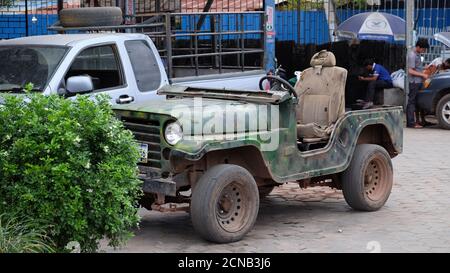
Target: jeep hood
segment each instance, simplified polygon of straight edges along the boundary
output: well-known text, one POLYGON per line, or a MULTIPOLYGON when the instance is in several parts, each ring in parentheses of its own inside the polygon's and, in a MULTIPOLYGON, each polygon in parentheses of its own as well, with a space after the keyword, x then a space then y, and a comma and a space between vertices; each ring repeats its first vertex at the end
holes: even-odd
POLYGON ((227 107, 231 107, 235 106, 237 108, 243 106, 250 105, 246 102, 233 101, 221 100, 210 99, 192 98, 173 98, 171 99, 167 99, 162 101, 158 100, 132 104, 124 105, 114 105, 113 110, 123 113, 128 111, 173 116, 181 111, 207 111, 207 109, 212 109, 214 108, 219 109, 224 109, 227 107))
POLYGON ((263 92, 253 91, 228 90, 197 88, 191 88, 179 86, 166 86, 159 90, 158 94, 167 96, 166 100, 156 100, 139 103, 124 105, 114 105, 113 110, 124 112, 129 111, 173 116, 181 111, 191 111, 193 112, 202 111, 203 113, 211 111, 219 112, 230 111, 235 111, 240 112, 243 108, 247 112, 251 109, 257 108, 262 105, 276 105, 291 98, 288 92, 278 91, 263 92))
POLYGON ((244 132, 255 132, 268 129, 273 127, 278 128, 279 115, 278 106, 268 103, 252 103, 245 101, 218 99, 214 99, 199 97, 173 97, 162 101, 158 100, 140 103, 125 105, 115 105, 113 108, 117 115, 123 118, 139 118, 152 120, 156 119, 161 120, 176 119, 182 126, 185 131, 186 135, 221 135, 225 133, 244 132))

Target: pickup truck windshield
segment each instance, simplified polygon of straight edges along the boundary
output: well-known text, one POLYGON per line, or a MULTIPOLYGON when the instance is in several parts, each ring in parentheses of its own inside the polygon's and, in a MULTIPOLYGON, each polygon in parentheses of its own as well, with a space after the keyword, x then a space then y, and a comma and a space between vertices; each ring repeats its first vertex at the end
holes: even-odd
POLYGON ((25 84, 32 83, 36 91, 42 91, 45 87, 68 49, 67 47, 45 46, 25 46, 19 45, 17 46, 0 46, 0 92, 22 92, 25 84))

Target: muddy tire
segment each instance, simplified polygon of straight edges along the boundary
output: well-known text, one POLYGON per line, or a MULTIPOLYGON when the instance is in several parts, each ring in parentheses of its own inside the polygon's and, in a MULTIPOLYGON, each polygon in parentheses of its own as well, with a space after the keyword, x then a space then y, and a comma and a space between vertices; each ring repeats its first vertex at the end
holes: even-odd
POLYGON ((380 209, 386 202, 390 194, 393 183, 393 170, 390 156, 384 148, 378 145, 366 144, 361 144, 356 147, 354 153, 351 163, 347 170, 343 173, 342 182, 342 188, 345 200, 353 209, 363 211, 374 211, 380 209))
POLYGON ((255 181, 251 174, 245 169, 239 166, 228 164, 221 164, 215 166, 210 169, 200 178, 192 192, 191 205, 191 219, 195 230, 206 240, 217 243, 227 243, 241 240, 253 227, 257 217, 259 206, 259 195, 257 186, 255 181))
POLYGON ((275 185, 270 185, 266 186, 262 186, 258 187, 259 194, 259 198, 261 199, 266 197, 272 192, 275 187, 275 185))
POLYGON ((60 12, 60 22, 63 27, 79 27, 102 26, 113 26, 120 25, 123 21, 122 10, 117 7, 93 7, 91 8, 78 8, 62 9, 60 12))
POLYGON ((448 94, 440 99, 436 109, 436 115, 440 127, 447 130, 450 130, 450 94, 448 94))

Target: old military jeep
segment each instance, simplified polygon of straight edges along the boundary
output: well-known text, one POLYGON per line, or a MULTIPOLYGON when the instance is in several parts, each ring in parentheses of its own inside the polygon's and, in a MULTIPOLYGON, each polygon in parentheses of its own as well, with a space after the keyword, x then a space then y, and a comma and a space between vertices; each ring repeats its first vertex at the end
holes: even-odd
POLYGON ((250 231, 256 220, 259 207, 259 200, 269 193, 273 188, 286 182, 296 182, 302 188, 319 185, 342 189, 346 201, 354 210, 373 211, 383 206, 389 197, 393 183, 393 170, 391 159, 402 152, 402 108, 385 106, 375 109, 355 111, 346 111, 344 105, 344 89, 347 73, 345 69, 336 67, 334 54, 324 51, 315 55, 311 62, 312 67, 304 71, 301 78, 294 88, 281 79, 274 77, 270 80, 279 80, 289 91, 251 91, 199 89, 172 86, 158 90, 163 100, 142 104, 115 106, 117 115, 134 134, 141 146, 142 156, 139 168, 145 195, 141 202, 144 207, 161 211, 174 210, 187 203, 194 229, 205 239, 219 243, 237 241, 250 231))

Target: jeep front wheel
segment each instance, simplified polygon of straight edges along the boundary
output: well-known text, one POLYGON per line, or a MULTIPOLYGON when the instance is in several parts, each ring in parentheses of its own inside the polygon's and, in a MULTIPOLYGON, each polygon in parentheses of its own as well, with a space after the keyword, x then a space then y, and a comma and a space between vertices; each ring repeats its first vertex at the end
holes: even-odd
POLYGON ((241 239, 252 229, 257 217, 259 206, 259 195, 257 186, 255 181, 251 174, 245 169, 239 166, 228 164, 221 164, 213 167, 206 172, 199 180, 193 189, 191 201, 191 218, 194 228, 201 236, 207 240, 218 243, 227 243, 237 241, 241 239))
POLYGON ((366 144, 361 144, 356 147, 354 153, 351 163, 347 170, 343 173, 342 182, 342 188, 345 200, 354 210, 369 211, 373 211, 377 210, 383 206, 389 197, 393 183, 393 170, 390 156, 384 148, 378 145, 366 144))
POLYGON ((436 114, 440 127, 444 129, 450 130, 450 93, 442 98, 441 99, 438 104, 436 114))

